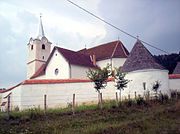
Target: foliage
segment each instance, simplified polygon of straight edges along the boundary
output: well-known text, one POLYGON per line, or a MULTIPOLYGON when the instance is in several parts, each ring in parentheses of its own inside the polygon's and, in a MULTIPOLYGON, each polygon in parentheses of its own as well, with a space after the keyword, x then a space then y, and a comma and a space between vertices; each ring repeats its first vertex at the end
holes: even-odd
POLYGON ((179 63, 180 59, 180 51, 179 54, 173 53, 174 54, 162 55, 154 56, 154 57, 156 60, 158 62, 163 66, 169 70, 169 74, 172 74, 174 69, 175 69, 175 68, 177 64, 178 61, 179 63))
POLYGON ((137 105, 140 105, 138 106, 143 105, 147 105, 147 102, 143 99, 144 98, 139 96, 136 101, 137 105))
POLYGON ((104 69, 99 68, 95 70, 96 69, 89 69, 87 73, 87 77, 94 82, 94 87, 98 93, 100 93, 100 89, 105 88, 105 87, 107 84, 106 80, 109 78, 110 74, 110 69, 109 71, 110 65, 108 64, 107 66, 103 68, 104 69))
POLYGON ((155 93, 156 100, 158 97, 158 91, 161 85, 161 82, 159 81, 155 81, 153 84, 152 89, 155 93))
POLYGON ((0 88, 0 92, 2 90, 6 90, 6 88, 0 88))
MULTIPOLYGON (((99 111, 95 105, 85 106, 81 106, 80 105, 81 109, 76 111, 75 115, 73 116, 71 111, 68 111, 60 109, 53 109, 50 113, 47 110, 47 115, 43 117, 43 114, 37 110, 40 116, 35 116, 34 118, 30 118, 30 113, 25 113, 15 118, 11 118, 8 122, 6 118, 2 118, 0 113, 0 134, 15 133, 41 133, 45 134, 52 133, 61 133, 65 134, 74 133, 98 134, 103 133, 114 133, 133 134, 142 133, 149 134, 164 133, 168 133, 179 134, 179 128, 180 118, 178 118, 180 114, 180 103, 175 101, 170 101, 162 105, 162 104, 158 103, 151 105, 146 106, 142 105, 141 107, 134 105, 127 107, 120 108, 115 106, 115 102, 111 102, 105 106, 104 104, 103 113, 99 111)), ((32 110, 31 112, 36 112, 32 110)), ((76 108, 79 109, 79 107, 76 108)))
POLYGON ((115 68, 115 72, 114 77, 116 81, 116 85, 115 85, 119 91, 120 90, 123 89, 123 91, 126 86, 127 88, 127 85, 130 81, 127 79, 125 79, 126 73, 125 74, 122 70, 121 72, 121 68, 115 68))

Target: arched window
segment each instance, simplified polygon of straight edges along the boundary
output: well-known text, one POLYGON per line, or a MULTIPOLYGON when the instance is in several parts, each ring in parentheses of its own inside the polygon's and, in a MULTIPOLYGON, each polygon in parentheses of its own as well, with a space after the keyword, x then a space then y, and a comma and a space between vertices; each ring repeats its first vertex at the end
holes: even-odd
POLYGON ((31 50, 33 50, 33 45, 31 45, 31 50))
POLYGON ((55 70, 55 75, 58 75, 59 71, 57 67, 55 70))
POLYGON ((42 49, 45 49, 45 45, 43 43, 42 45, 42 49))
POLYGON ((44 56, 41 58, 44 59, 44 56))

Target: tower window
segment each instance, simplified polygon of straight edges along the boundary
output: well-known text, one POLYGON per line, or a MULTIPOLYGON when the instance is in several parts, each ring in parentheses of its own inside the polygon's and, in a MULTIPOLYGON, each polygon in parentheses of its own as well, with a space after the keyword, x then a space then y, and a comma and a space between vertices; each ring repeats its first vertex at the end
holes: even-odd
POLYGON ((59 71, 57 67, 55 70, 55 75, 58 75, 59 71))
POLYGON ((31 45, 31 50, 33 50, 33 45, 31 45))
POLYGON ((45 45, 43 43, 42 45, 42 49, 45 49, 45 45))
POLYGON ((44 59, 44 56, 41 58, 44 59))

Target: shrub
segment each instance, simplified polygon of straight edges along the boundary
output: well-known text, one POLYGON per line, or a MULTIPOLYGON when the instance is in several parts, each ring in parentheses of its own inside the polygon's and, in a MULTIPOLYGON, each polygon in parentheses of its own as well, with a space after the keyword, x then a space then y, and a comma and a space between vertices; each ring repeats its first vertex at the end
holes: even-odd
POLYGON ((139 96, 136 101, 137 105, 140 105, 138 106, 143 105, 147 105, 146 101, 143 99, 144 98, 139 96))

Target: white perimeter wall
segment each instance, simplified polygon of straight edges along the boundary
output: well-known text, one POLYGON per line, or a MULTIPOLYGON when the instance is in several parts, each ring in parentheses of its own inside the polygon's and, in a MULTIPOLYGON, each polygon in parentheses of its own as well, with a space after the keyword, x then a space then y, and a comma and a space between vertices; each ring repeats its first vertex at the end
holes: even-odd
MULTIPOLYGON (((22 85, 21 85, 17 87, 12 90, 8 91, 4 93, 1 93, 2 98, 0 102, 0 103, 5 102, 9 101, 8 100, 8 98, 3 98, 5 97, 10 93, 11 93, 10 98, 10 103, 11 101, 10 106, 11 109, 9 110, 12 110, 16 108, 18 106, 19 109, 21 106, 21 91, 22 85)), ((1 110, 5 111, 6 109, 7 111, 7 102, 6 105, 1 107, 1 110)))
POLYGON ((179 93, 180 91, 180 79, 169 79, 169 88, 172 90, 176 90, 176 88, 179 93))
POLYGON ((134 96, 134 92, 136 91, 138 96, 139 93, 142 97, 143 96, 145 92, 144 93, 143 82, 147 83, 146 84, 146 92, 149 91, 151 92, 149 93, 153 93, 152 90, 153 83, 158 80, 159 81, 161 82, 161 87, 160 85, 159 91, 162 90, 160 91, 164 94, 168 94, 169 96, 169 86, 168 71, 166 70, 150 69, 146 69, 148 70, 142 70, 130 72, 126 75, 126 78, 129 80, 133 80, 129 82, 127 88, 123 91, 123 96, 125 96, 127 97, 129 93, 132 96, 134 96))
MULTIPOLYGON (((72 102, 72 99, 74 92, 75 94, 76 105, 79 105, 85 103, 93 103, 97 102, 98 97, 98 93, 95 91, 94 86, 92 82, 84 82, 82 83, 68 83, 48 84, 40 84, 26 85, 22 85, 21 90, 21 105, 19 106, 21 110, 24 109, 35 107, 39 107, 43 108, 44 104, 44 96, 46 93, 47 97, 47 104, 49 108, 64 107, 65 107, 70 103, 72 102)), ((101 90, 103 94, 103 99, 115 99, 115 96, 116 90, 114 86, 114 82, 108 82, 106 88, 101 90)))

